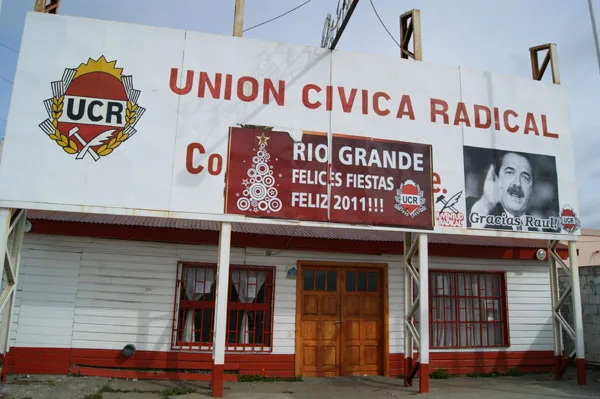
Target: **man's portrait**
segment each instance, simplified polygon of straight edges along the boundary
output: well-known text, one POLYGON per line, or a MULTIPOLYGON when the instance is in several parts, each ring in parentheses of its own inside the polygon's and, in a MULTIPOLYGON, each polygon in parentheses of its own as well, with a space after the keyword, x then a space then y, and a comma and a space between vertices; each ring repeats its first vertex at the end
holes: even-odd
POLYGON ((554 156, 464 146, 464 163, 467 217, 467 227, 478 228, 520 231, 555 232, 560 230, 557 224, 559 210, 556 165, 554 156))

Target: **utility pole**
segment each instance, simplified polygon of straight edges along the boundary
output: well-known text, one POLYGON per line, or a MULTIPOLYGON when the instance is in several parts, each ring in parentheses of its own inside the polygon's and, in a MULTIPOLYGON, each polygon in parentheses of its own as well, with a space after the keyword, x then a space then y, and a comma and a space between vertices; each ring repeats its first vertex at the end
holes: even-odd
POLYGON ((588 0, 589 11, 590 15, 592 28, 594 39, 597 59, 599 71, 600 73, 600 47, 596 23, 592 2, 592 0, 588 0))
POLYGON ((244 0, 236 0, 235 6, 234 17, 233 36, 238 37, 242 37, 243 33, 244 10, 244 0))

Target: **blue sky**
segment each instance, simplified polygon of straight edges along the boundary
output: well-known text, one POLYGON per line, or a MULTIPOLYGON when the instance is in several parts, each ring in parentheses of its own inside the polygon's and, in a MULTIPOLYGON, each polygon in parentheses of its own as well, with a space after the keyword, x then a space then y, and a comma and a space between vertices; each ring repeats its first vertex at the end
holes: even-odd
MULTIPOLYGON (((492 1, 470 0, 373 0, 383 20, 398 40, 399 15, 412 8, 421 9, 423 37, 423 58, 428 62, 465 67, 530 78, 529 47, 550 42, 557 43, 561 80, 569 89, 581 212, 584 227, 600 228, 600 212, 596 211, 600 189, 597 183, 600 177, 600 159, 595 148, 600 141, 600 121, 597 117, 600 107, 600 75, 596 58, 587 0, 512 0, 492 1)), ((232 31, 234 0, 61 0, 61 14, 128 22, 229 35, 232 31)), ((3 137, 16 64, 25 14, 33 8, 34 0, 0 0, 0 135, 3 137)), ((280 19, 245 33, 246 37, 316 46, 320 44, 322 28, 326 14, 335 10, 337 0, 313 0, 302 8, 280 19)), ((338 48, 361 52, 394 56, 399 54, 398 48, 379 23, 368 0, 361 0, 338 48)), ((305 0, 245 0, 245 27, 254 25, 295 7, 305 0)), ((600 0, 593 0, 596 14, 600 13, 600 0)))

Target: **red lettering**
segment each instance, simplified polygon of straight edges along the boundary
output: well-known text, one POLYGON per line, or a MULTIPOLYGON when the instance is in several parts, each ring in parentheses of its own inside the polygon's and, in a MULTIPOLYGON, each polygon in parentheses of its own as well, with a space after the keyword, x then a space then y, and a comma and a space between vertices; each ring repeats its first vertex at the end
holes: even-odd
POLYGON ((332 110, 332 106, 333 98, 332 100, 333 94, 333 90, 332 86, 328 85, 326 88, 326 109, 327 111, 331 111, 332 110))
POLYGON ((494 126, 495 130, 500 130, 501 128, 500 122, 499 109, 496 107, 494 107, 494 126))
POLYGON ((204 168, 200 165, 194 167, 194 150, 197 150, 199 154, 204 154, 205 150, 202 144, 194 142, 187 145, 186 158, 186 167, 187 171, 191 174, 197 174, 201 173, 204 168))
POLYGON ((346 97, 345 90, 343 87, 338 87, 338 91, 340 98, 342 106, 343 111, 347 113, 350 113, 357 93, 357 89, 356 88, 352 88, 350 92, 350 94, 348 98, 346 97))
POLYGON ((524 134, 528 134, 532 132, 537 136, 539 136, 539 132, 536 124, 535 119, 532 113, 527 113, 525 124, 525 127, 524 134))
POLYGON ((213 98, 219 99, 220 97, 221 79, 222 77, 220 73, 215 73, 215 79, 214 86, 211 82, 206 72, 200 72, 200 75, 198 89, 198 97, 203 98, 205 97, 205 89, 207 85, 209 90, 213 98))
POLYGON ((439 99, 431 98, 430 102, 431 114, 431 122, 437 122, 437 115, 442 116, 444 124, 449 124, 449 118, 447 113, 448 109, 448 104, 446 101, 439 99))
POLYGON ((175 94, 182 95, 188 94, 191 90, 193 84, 194 72, 190 70, 187 71, 186 76, 185 84, 183 88, 179 88, 177 85, 177 79, 179 72, 177 68, 172 68, 170 75, 170 88, 175 94))
POLYGON ((363 88, 361 95, 362 93, 362 113, 366 115, 367 113, 368 115, 368 90, 364 90, 363 88))
POLYGON ((474 105, 475 117, 474 127, 477 128, 488 129, 491 125, 491 112, 489 108, 485 106, 479 105, 474 105), (484 111, 486 123, 482 123, 480 115, 480 111, 484 111))
POLYGON ((441 190, 441 176, 438 174, 434 172, 433 174, 433 178, 432 180, 434 188, 433 192, 436 193, 440 192, 441 190))
POLYGON ((414 120, 415 118, 413 109, 411 99, 409 95, 403 95, 400 102, 399 108, 397 113, 396 118, 401 118, 406 115, 408 116, 410 120, 414 120))
POLYGON ((513 116, 515 119, 518 115, 515 111, 511 110, 505 110, 503 114, 504 124, 506 128, 506 130, 512 133, 514 133, 518 131, 519 127, 520 126, 516 124, 511 126, 508 116, 513 116))
POLYGON ((208 159, 208 168, 209 174, 213 175, 217 175, 221 173, 223 162, 222 156, 219 154, 211 154, 208 159))
POLYGON ((390 100, 390 96, 386 93, 377 91, 379 92, 374 93, 373 96, 373 103, 374 111, 377 115, 384 116, 390 114, 390 110, 386 108, 387 109, 382 109, 379 102, 382 97, 386 100, 390 100))
POLYGON ((255 78, 248 76, 243 76, 238 80, 237 85, 237 95, 239 99, 245 102, 250 102, 255 100, 258 96, 258 82, 255 78), (245 84, 249 82, 251 92, 247 96, 245 93, 245 87, 249 86, 245 84))
POLYGON ((265 85, 263 95, 263 104, 269 104, 269 94, 271 94, 279 106, 284 106, 285 90, 285 81, 281 80, 278 81, 278 89, 276 90, 273 83, 271 79, 265 79, 265 85))
POLYGON ((309 91, 312 90, 316 91, 317 93, 321 91, 321 89, 319 86, 312 84, 308 84, 303 87, 302 94, 302 101, 305 107, 309 108, 310 109, 314 109, 319 108, 322 104, 322 103, 318 101, 314 102, 310 102, 309 95, 309 91))
POLYGON ((548 131, 546 115, 542 114, 541 117, 542 122, 542 126, 543 136, 546 137, 558 139, 559 135, 558 133, 553 133, 548 131))
POLYGON ((224 99, 226 100, 230 100, 231 99, 232 87, 232 75, 230 74, 226 74, 225 87, 224 99))
POLYGON ((463 124, 464 122, 467 127, 471 126, 469 118, 467 113, 466 110, 465 104, 462 102, 457 103, 457 107, 453 124, 457 126, 462 122, 463 124))

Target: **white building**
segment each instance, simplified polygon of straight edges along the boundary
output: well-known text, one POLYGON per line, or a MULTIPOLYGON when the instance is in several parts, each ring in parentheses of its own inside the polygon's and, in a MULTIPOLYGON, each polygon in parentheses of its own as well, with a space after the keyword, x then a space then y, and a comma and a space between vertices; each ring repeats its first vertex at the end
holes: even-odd
MULTIPOLYGON (((214 272, 217 260, 217 233, 209 223, 167 221, 155 219, 101 217, 101 216, 30 211, 31 231, 25 235, 8 359, 10 373, 76 373, 119 377, 205 379, 211 369, 212 313, 214 306, 214 272), (125 359, 120 352, 129 343, 138 349, 131 358, 125 359)), ((340 232, 326 239, 322 230, 260 226, 251 229, 240 225, 235 228, 232 239, 229 314, 227 330, 226 378, 236 379, 236 374, 257 374, 269 376, 404 375, 403 364, 403 269, 402 242, 393 241, 393 235, 340 232)), ((544 246, 544 241, 472 239, 441 235, 430 242, 430 319, 431 371, 440 368, 457 375, 476 371, 549 370, 554 363, 548 263, 534 259, 537 249, 544 246)))

